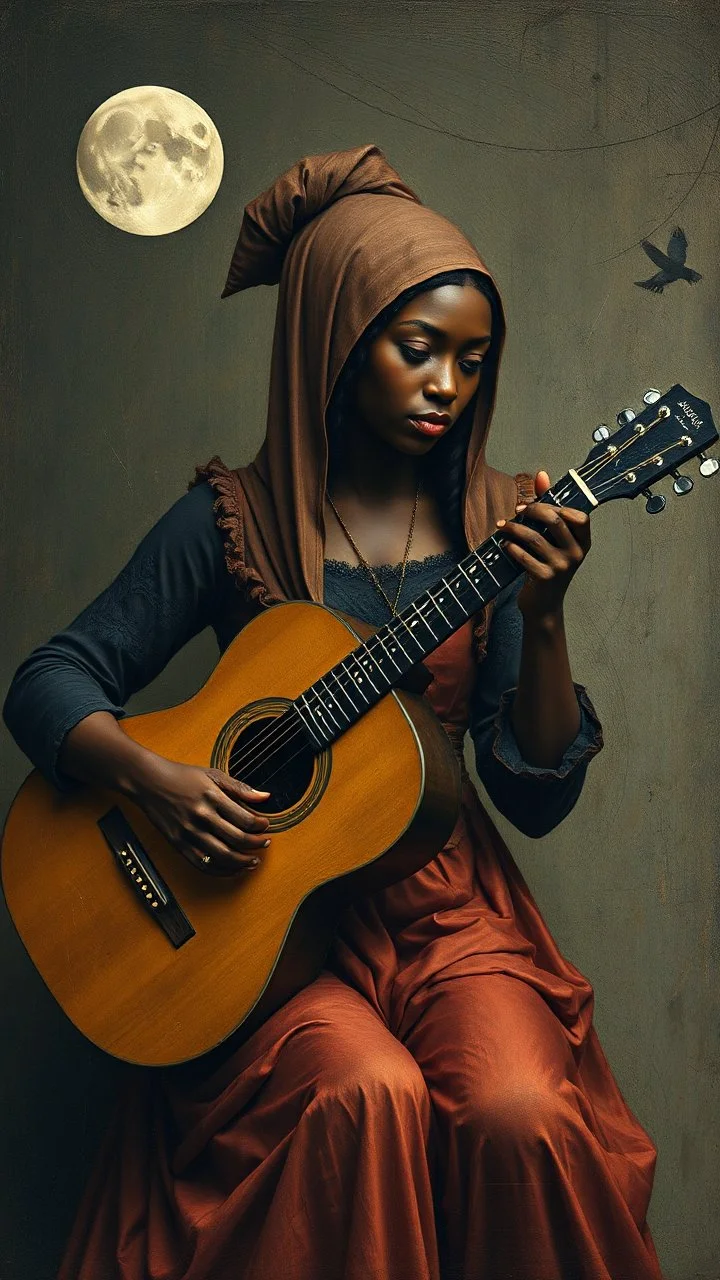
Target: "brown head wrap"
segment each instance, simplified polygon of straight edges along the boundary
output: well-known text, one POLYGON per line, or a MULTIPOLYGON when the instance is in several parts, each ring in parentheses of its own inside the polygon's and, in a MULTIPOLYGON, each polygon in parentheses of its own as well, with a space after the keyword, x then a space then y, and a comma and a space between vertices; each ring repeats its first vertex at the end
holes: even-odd
MULTIPOLYGON (((450 221, 421 204, 373 144, 344 151, 303 158, 246 207, 222 297, 258 284, 280 284, 271 365, 266 437, 254 461, 231 472, 217 456, 197 471, 191 485, 208 478, 218 494, 215 510, 225 535, 227 566, 245 595, 263 605, 290 599, 323 600, 324 504, 328 458, 325 416, 337 378, 349 354, 371 320, 402 291, 442 271, 469 268, 489 274, 471 243, 450 221)), ((495 527, 495 519, 512 513, 517 492, 515 480, 485 464, 485 442, 495 396, 495 378, 482 383, 467 453, 463 516, 469 547, 478 546, 495 527)), ((504 316, 497 296, 498 352, 504 339, 504 316)))

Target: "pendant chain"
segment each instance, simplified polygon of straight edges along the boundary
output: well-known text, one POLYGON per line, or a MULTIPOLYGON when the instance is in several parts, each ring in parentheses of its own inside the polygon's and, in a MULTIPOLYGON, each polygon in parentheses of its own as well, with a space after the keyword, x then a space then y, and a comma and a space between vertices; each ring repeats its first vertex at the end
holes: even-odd
POLYGON ((382 596, 389 608, 392 615, 397 616, 397 607, 401 592, 412 541, 421 485, 418 477, 415 499, 406 547, 401 570, 400 580, 394 604, 390 600, 379 581, 371 566, 363 556, 334 504, 330 495, 326 494, 329 503, 342 528, 356 553, 362 565, 369 573, 373 584, 382 596))

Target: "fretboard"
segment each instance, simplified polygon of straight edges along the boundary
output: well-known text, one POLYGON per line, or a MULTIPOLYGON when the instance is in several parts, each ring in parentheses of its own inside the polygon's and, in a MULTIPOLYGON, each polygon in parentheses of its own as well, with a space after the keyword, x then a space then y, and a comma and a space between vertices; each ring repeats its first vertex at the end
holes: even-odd
MULTIPOLYGON (((504 550, 506 539, 499 530, 462 560, 430 589, 422 594, 295 699, 293 706, 315 748, 321 750, 332 743, 395 686, 410 669, 435 649, 523 572, 521 565, 504 550)), ((569 473, 543 494, 542 501, 587 510, 587 500, 569 473)), ((542 531, 544 526, 523 513, 512 519, 542 531)))

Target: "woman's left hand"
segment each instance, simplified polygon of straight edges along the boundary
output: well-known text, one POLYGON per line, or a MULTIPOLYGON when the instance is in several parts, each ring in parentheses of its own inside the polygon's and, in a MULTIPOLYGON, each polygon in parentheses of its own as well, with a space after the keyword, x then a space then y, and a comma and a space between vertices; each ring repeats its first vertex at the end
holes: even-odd
MULTIPOLYGON (((542 622, 562 617, 564 595, 573 576, 582 563, 591 545, 590 522, 587 514, 564 506, 558 507, 538 501, 533 505, 532 517, 548 526, 547 537, 514 521, 497 521, 508 540, 505 550, 528 575, 518 595, 518 605, 526 620, 542 622)), ((535 477, 534 486, 538 500, 550 485, 549 473, 540 470, 535 477)), ((517 510, 521 511, 525 508, 519 503, 517 510)))

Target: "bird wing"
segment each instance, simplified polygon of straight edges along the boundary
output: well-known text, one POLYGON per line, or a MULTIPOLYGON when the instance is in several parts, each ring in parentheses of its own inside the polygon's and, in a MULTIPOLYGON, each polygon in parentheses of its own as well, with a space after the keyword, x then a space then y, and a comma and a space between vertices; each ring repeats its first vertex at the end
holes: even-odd
POLYGON ((660 271, 648 280, 633 282, 639 287, 655 292, 661 293, 665 285, 671 282, 672 277, 669 277, 665 271, 660 271))
POLYGON ((681 265, 685 264, 688 241, 683 231, 680 227, 676 227, 673 231, 668 243, 668 248, 667 252, 670 259, 675 263, 681 265))
POLYGON ((643 240, 641 243, 642 247, 652 262, 657 266, 663 269, 672 268, 672 261, 660 250, 649 241, 643 240))

